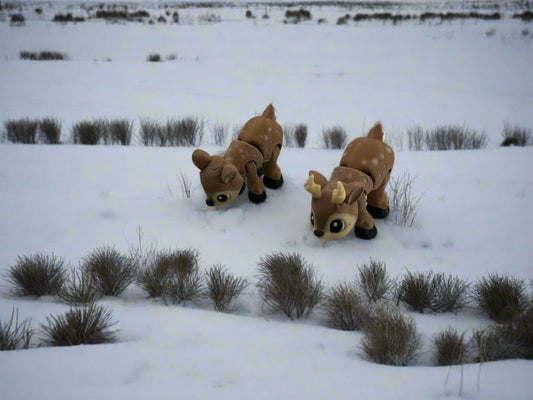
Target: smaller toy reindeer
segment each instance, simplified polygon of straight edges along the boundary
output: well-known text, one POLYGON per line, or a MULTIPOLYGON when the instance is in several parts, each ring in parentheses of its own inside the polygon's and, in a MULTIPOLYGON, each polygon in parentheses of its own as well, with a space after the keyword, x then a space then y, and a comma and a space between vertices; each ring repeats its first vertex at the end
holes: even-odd
POLYGON ((241 130, 236 140, 232 141, 224 156, 212 156, 200 149, 195 150, 192 155, 193 162, 200 170, 200 178, 202 186, 206 194, 206 204, 217 208, 229 204, 243 192, 247 182, 249 191, 248 196, 253 203, 262 203, 266 198, 265 187, 276 189, 283 185, 283 178, 277 160, 282 147, 283 133, 281 126, 276 122, 274 107, 270 104, 266 108, 261 116, 257 116, 250 119, 241 130), (260 177, 264 172, 263 182, 260 177))
POLYGON ((382 125, 378 122, 369 132, 367 136, 357 138, 348 144, 341 159, 339 166, 335 168, 329 181, 322 175, 315 171, 310 171, 305 188, 312 195, 310 223, 316 237, 326 240, 342 238, 350 232, 353 227, 356 236, 363 239, 373 239, 377 233, 373 218, 381 219, 386 217, 389 213, 388 200, 385 189, 390 177, 394 162, 394 153, 391 147, 383 142, 384 132, 382 125))

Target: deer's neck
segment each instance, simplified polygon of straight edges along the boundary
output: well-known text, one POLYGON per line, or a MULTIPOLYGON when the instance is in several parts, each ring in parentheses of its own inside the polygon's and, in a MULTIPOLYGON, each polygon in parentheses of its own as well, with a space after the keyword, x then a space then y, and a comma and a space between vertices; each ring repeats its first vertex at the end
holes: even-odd
POLYGON ((340 166, 334 169, 330 179, 330 183, 336 184, 337 181, 340 181, 344 183, 348 183, 357 182, 363 184, 365 192, 368 193, 373 189, 373 181, 371 177, 365 173, 361 171, 352 168, 340 166))

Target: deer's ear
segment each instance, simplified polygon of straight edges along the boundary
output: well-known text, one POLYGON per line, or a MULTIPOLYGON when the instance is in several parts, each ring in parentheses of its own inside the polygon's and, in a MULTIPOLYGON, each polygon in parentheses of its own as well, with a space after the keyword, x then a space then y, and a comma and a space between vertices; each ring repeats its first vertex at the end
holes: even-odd
POLYGON ((196 166, 202 171, 208 166, 212 158, 208 153, 202 150, 198 149, 193 152, 192 156, 192 160, 195 166, 196 166))
POLYGON ((227 164, 222 167, 221 176, 221 178, 222 182, 227 183, 234 179, 237 174, 237 171, 235 167, 229 164, 227 164))
POLYGON ((351 204, 358 200, 363 193, 363 186, 359 184, 354 184, 350 185, 346 185, 345 189, 347 194, 346 197, 346 203, 351 204))
POLYGON ((316 171, 312 170, 310 171, 309 172, 309 176, 313 175, 314 177, 314 182, 320 186, 321 188, 325 186, 328 182, 327 178, 326 178, 320 173, 316 171))
POLYGON ((274 121, 276 120, 275 110, 272 104, 269 104, 265 109, 262 115, 262 117, 264 117, 270 119, 274 121))

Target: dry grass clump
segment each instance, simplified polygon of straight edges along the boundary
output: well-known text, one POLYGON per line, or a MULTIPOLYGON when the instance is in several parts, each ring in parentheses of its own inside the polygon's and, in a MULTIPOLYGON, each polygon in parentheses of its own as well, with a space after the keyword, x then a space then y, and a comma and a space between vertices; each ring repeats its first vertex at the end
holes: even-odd
POLYGON ((4 351, 22 349, 29 349, 31 339, 34 333, 30 326, 31 319, 26 319, 19 323, 18 311, 13 308, 10 319, 4 321, 0 321, 0 351, 4 351))
POLYGON ((508 122, 505 122, 502 134, 503 139, 502 146, 533 146, 533 140, 531 132, 531 129, 526 128, 514 125, 508 122))
POLYGON ((434 351, 435 363, 437 366, 456 365, 464 364, 466 361, 468 347, 468 343, 465 339, 465 333, 459 334, 456 329, 448 328, 449 329, 439 332, 433 336, 434 351))
POLYGON ((376 306, 365 324, 365 334, 361 342, 361 347, 367 357, 371 360, 380 364, 396 366, 404 366, 412 364, 418 356, 422 342, 421 336, 417 331, 415 321, 410 317, 403 314, 396 309, 389 309, 384 307, 376 306))
POLYGON ((475 130, 470 129, 463 125, 455 124, 457 125, 447 125, 439 126, 427 133, 425 139, 426 145, 429 150, 452 150, 475 149, 482 149, 486 147, 488 143, 488 138, 485 134, 476 132, 475 130))
POLYGON ((103 138, 105 144, 110 144, 121 145, 126 146, 131 144, 132 135, 133 131, 133 121, 127 118, 113 118, 113 119, 101 121, 104 127, 103 138))
POLYGON ((528 300, 525 282, 516 278, 505 275, 491 274, 480 279, 474 286, 474 296, 480 310, 487 313, 489 317, 497 322, 507 322, 519 315, 527 308, 528 300))
POLYGON ((421 199, 421 195, 414 196, 412 193, 413 184, 416 178, 406 172, 400 176, 393 176, 390 180, 388 187, 390 214, 390 218, 396 225, 407 227, 412 227, 418 212, 418 206, 421 199))
POLYGON ((346 131, 341 126, 336 126, 331 128, 327 128, 322 131, 322 142, 324 148, 329 149, 343 149, 347 142, 347 136, 346 131))
POLYGON ((259 280, 257 286, 265 308, 269 312, 274 313, 281 311, 291 319, 307 316, 319 302, 322 298, 323 294, 323 289, 321 280, 316 277, 316 273, 313 267, 308 264, 298 253, 274 253, 261 259, 258 264, 259 270, 258 276, 259 280))
POLYGON ((344 283, 339 283, 328 291, 325 295, 320 307, 325 317, 327 326, 336 329, 350 331, 358 330, 362 329, 370 314, 368 303, 360 296, 355 285, 344 283))
POLYGON ((70 279, 66 281, 57 295, 62 300, 69 304, 75 305, 92 303, 99 299, 102 295, 95 286, 91 276, 84 270, 73 270, 71 272, 70 279))
POLYGON ((61 258, 54 255, 45 255, 41 253, 37 253, 29 256, 19 256, 14 265, 10 266, 5 276, 8 282, 13 285, 11 293, 16 297, 31 296, 56 295, 61 289, 66 280, 66 276, 65 261, 61 258))
POLYGON ((104 246, 95 249, 85 258, 81 262, 82 272, 86 274, 92 282, 92 286, 101 294, 105 296, 117 296, 123 292, 129 285, 135 281, 137 271, 135 261, 121 253, 112 247, 104 246))
POLYGON ((39 133, 40 141, 45 144, 59 144, 61 135, 61 121, 57 118, 46 117, 40 120, 39 123, 39 133))
POLYGON ((96 120, 88 120, 86 121, 81 121, 74 124, 71 129, 71 140, 73 144, 93 145, 97 145, 100 141, 104 134, 105 128, 100 121, 96 120))
POLYGON ((285 124, 283 127, 284 136, 285 140, 285 147, 291 147, 304 148, 306 143, 308 133, 307 126, 302 123, 297 124, 285 124))
POLYGON ((224 266, 216 265, 211 268, 206 274, 207 288, 207 296, 213 302, 214 306, 217 311, 226 312, 234 311, 232 304, 237 297, 240 296, 249 285, 249 283, 246 279, 233 276, 224 266))
POLYGON ((26 118, 22 118, 20 119, 10 119, 4 122, 5 131, 4 138, 14 143, 31 144, 37 144, 37 138, 38 120, 34 119, 26 118))
POLYGON ((214 142, 217 146, 223 146, 225 143, 228 136, 228 125, 223 123, 217 122, 212 125, 212 135, 214 142))
POLYGON ((364 264, 358 268, 358 274, 356 284, 360 292, 364 294, 369 301, 375 302, 387 298, 393 286, 393 282, 389 277, 386 270, 386 266, 385 262, 378 260, 370 259, 369 264, 364 264))
POLYGON ((112 343, 117 341, 116 332, 110 329, 117 323, 112 321, 112 317, 110 309, 92 303, 84 306, 73 308, 63 314, 56 317, 52 315, 46 318, 47 324, 41 324, 41 328, 44 335, 43 341, 50 346, 71 346, 85 344, 93 344, 112 343))

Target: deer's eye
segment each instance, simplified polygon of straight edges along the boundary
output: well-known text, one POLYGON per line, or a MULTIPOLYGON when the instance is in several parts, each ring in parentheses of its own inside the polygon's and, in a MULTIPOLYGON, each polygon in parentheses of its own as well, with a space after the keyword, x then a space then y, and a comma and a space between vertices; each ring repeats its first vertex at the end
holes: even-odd
POLYGON ((336 219, 331 222, 329 227, 330 231, 330 232, 335 233, 341 232, 344 228, 344 222, 340 219, 336 219))
POLYGON ((217 196, 217 200, 220 202, 225 202, 227 201, 229 197, 225 194, 221 194, 217 196))
POLYGON ((314 227, 315 223, 315 219, 314 214, 315 213, 311 212, 310 217, 310 222, 313 227, 314 227))

